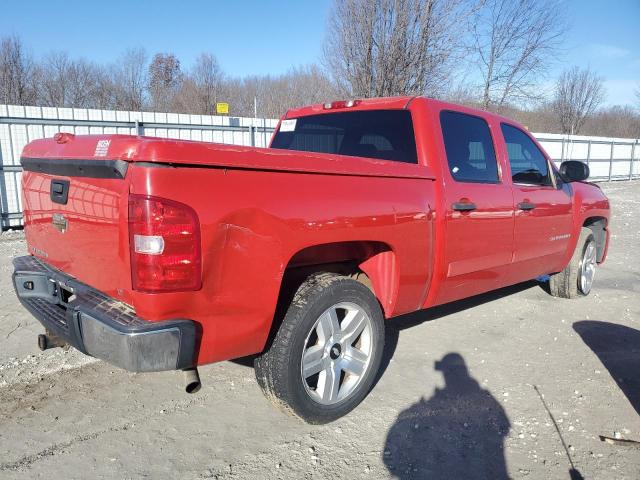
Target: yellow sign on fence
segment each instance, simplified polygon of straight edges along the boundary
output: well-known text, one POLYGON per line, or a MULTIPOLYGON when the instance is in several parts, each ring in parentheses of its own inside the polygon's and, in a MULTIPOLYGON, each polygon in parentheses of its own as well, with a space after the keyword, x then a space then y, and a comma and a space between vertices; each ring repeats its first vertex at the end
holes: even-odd
POLYGON ((228 114, 229 112, 229 104, 227 103, 216 103, 216 112, 219 114, 228 114))

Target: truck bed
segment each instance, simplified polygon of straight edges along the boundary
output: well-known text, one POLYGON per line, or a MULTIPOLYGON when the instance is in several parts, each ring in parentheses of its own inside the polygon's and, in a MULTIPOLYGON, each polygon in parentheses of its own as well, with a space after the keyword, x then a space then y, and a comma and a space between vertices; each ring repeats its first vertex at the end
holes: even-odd
POLYGON ((338 155, 233 146, 120 135, 82 136, 63 134, 57 138, 31 142, 23 152, 26 234, 31 254, 56 269, 133 308, 139 318, 154 321, 189 318, 203 325, 198 364, 255 353, 263 348, 273 316, 283 275, 288 267, 325 259, 352 260, 355 253, 362 262, 375 255, 363 265, 384 295, 383 307, 388 317, 422 307, 431 273, 433 222, 428 205, 434 205, 433 174, 428 166, 338 155), (132 282, 129 199, 137 196, 168 199, 190 207, 197 214, 201 237, 201 287, 196 291, 150 293, 133 289, 132 282), (52 182, 68 183, 68 203, 64 204, 53 201, 52 182), (375 275, 387 270, 399 278, 375 275), (400 281, 404 288, 395 294, 400 281))

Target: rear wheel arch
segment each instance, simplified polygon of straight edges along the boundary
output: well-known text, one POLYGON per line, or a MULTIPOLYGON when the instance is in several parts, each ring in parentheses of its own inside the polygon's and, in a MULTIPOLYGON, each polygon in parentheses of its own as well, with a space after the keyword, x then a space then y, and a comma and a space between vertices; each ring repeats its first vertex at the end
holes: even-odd
POLYGON ((339 242, 316 245, 302 249, 291 256, 283 271, 275 312, 269 334, 264 349, 268 348, 279 328, 283 317, 297 290, 304 281, 312 275, 319 273, 331 273, 346 276, 363 284, 375 295, 387 319, 395 303, 397 295, 398 275, 395 254, 390 246, 384 242, 374 241, 359 241, 355 242, 339 242))
POLYGON ((376 241, 357 241, 353 242, 340 242, 321 244, 305 248, 295 253, 290 259, 284 271, 281 292, 287 289, 296 288, 310 275, 317 272, 328 272, 347 276, 367 286, 377 298, 386 315, 392 311, 397 295, 398 272, 396 256, 391 246, 384 242, 376 241))

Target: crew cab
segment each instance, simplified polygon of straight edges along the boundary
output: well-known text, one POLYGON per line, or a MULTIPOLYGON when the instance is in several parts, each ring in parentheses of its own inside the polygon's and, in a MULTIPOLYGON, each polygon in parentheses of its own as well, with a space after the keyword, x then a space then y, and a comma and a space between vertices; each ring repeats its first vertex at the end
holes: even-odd
POLYGON ((507 117, 417 96, 333 102, 289 110, 280 120, 268 149, 124 135, 75 136, 65 133, 29 143, 21 154, 25 228, 29 255, 15 259, 14 286, 21 303, 45 326, 38 345, 42 348, 66 345, 130 371, 186 370, 188 392, 199 389, 198 365, 254 355, 256 378, 264 391, 277 405, 311 423, 329 422, 351 411, 371 390, 382 359, 386 319, 548 275, 550 294, 571 299, 589 294, 597 265, 605 260, 608 242, 609 202, 597 185, 586 182, 589 167, 579 162, 564 162, 559 169, 525 128, 507 117))

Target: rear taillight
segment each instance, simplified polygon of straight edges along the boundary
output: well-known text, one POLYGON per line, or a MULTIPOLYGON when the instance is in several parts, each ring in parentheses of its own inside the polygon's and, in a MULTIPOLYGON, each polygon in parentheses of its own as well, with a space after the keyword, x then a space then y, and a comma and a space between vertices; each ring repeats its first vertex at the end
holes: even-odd
POLYGON ((198 218, 194 210, 188 206, 174 201, 150 196, 129 195, 129 226, 132 284, 134 290, 145 292, 165 292, 197 290, 201 287, 201 262, 200 229, 198 218))

